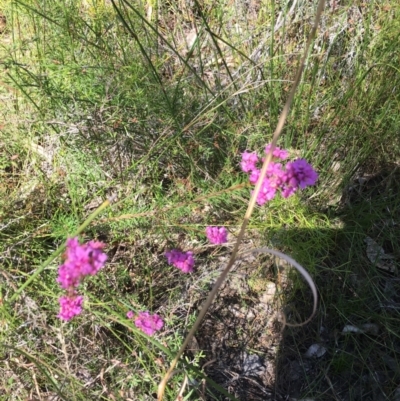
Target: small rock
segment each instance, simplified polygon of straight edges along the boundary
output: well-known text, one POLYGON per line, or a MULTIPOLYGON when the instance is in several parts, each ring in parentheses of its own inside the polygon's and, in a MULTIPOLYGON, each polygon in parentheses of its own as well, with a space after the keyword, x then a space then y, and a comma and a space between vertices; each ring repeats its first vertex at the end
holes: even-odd
POLYGON ((370 323, 366 323, 361 326, 361 328, 351 325, 347 325, 343 328, 342 333, 343 334, 353 333, 360 334, 366 334, 378 335, 379 331, 379 327, 375 324, 370 323))
POLYGON ((327 349, 323 346, 319 344, 314 344, 309 347, 305 354, 305 357, 310 358, 316 357, 317 358, 322 357, 327 351, 327 349))
POLYGON ((261 303, 268 304, 272 302, 274 300, 276 292, 276 284, 272 282, 268 281, 265 287, 266 287, 264 292, 261 294, 259 298, 261 303))
POLYGON ((352 325, 347 325, 343 328, 342 333, 342 334, 353 333, 358 333, 356 334, 363 333, 363 332, 364 331, 359 328, 352 325))
POLYGON ((242 366, 241 366, 243 373, 249 375, 254 376, 258 376, 264 372, 265 371, 265 367, 262 358, 260 358, 260 356, 253 354, 248 354, 244 352, 242 355, 242 366))

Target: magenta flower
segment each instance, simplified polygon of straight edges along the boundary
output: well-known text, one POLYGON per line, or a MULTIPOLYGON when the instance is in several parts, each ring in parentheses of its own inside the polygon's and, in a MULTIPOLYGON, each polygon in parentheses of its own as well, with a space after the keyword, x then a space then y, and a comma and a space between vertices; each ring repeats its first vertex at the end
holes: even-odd
MULTIPOLYGON (((282 164, 278 163, 270 162, 267 168, 266 175, 261 186, 261 188, 256 200, 259 205, 263 205, 268 201, 273 199, 275 196, 277 191, 282 185, 284 181, 285 173, 282 168, 282 164)), ((254 170, 249 174, 249 179, 252 184, 256 184, 260 174, 260 170, 254 170)))
POLYGON ((67 291, 68 296, 63 296, 59 299, 60 305, 60 312, 58 317, 64 320, 69 320, 73 317, 81 313, 82 309, 82 303, 83 297, 76 294, 75 290, 86 275, 95 275, 104 265, 107 259, 107 255, 101 250, 106 246, 102 242, 90 241, 85 244, 80 244, 77 237, 67 239, 65 256, 65 260, 63 264, 59 266, 57 280, 61 287, 67 291))
POLYGON ((293 178, 297 181, 298 186, 303 190, 306 186, 310 186, 314 185, 318 178, 318 175, 311 165, 307 161, 303 159, 298 159, 293 162, 287 163, 286 167, 286 171, 290 179, 293 178))
MULTIPOLYGON (((289 156, 289 154, 287 150, 281 149, 279 147, 275 147, 274 151, 273 152, 273 157, 275 157, 284 160, 289 156)), ((268 144, 265 149, 265 153, 268 154, 271 148, 271 144, 268 144)))
POLYGON ((140 312, 138 316, 135 320, 135 326, 146 334, 150 336, 152 336, 155 332, 159 330, 163 327, 164 323, 160 316, 156 314, 151 315, 148 311, 144 312, 140 312))
POLYGON ((193 270, 194 263, 193 252, 190 251, 186 252, 181 252, 181 251, 177 249, 173 249, 170 251, 165 253, 168 263, 169 264, 174 266, 181 270, 182 272, 187 273, 192 272, 193 270))
POLYGON ((82 310, 83 297, 74 295, 75 296, 63 296, 59 298, 60 307, 60 311, 58 317, 63 320, 67 321, 71 319, 75 316, 80 314, 82 310))
POLYGON ((92 271, 88 274, 92 275, 95 275, 102 268, 103 268, 108 257, 102 250, 105 246, 105 244, 101 242, 91 240, 87 245, 87 247, 89 251, 90 258, 90 262, 92 269, 92 271))
POLYGON ((256 164, 259 160, 257 154, 255 153, 250 153, 246 151, 242 154, 242 160, 241 165, 242 171, 247 172, 249 172, 256 169, 256 164))
POLYGON ((227 242, 227 238, 228 232, 226 228, 224 227, 214 227, 208 226, 206 229, 206 235, 211 244, 221 244, 227 242))
POLYGON ((256 169, 255 169, 253 170, 252 170, 249 176, 249 181, 254 185, 256 184, 260 175, 260 170, 256 169))
MULTIPOLYGON (((273 199, 279 190, 283 198, 287 198, 295 193, 299 188, 303 189, 308 186, 314 185, 318 179, 318 175, 311 165, 305 159, 298 159, 292 162, 288 162, 285 167, 281 163, 271 162, 268 165, 265 177, 256 200, 259 205, 263 205, 268 201, 273 199)), ((255 185, 260 177, 260 170, 255 167, 259 157, 254 153, 250 153, 246 151, 242 155, 242 160, 241 164, 242 170, 249 173, 249 180, 251 184, 255 185)), ((288 151, 277 147, 274 150, 273 157, 284 160, 289 156, 288 151)), ((268 144, 265 149, 266 154, 270 151, 272 145, 268 144)))
POLYGON ((276 189, 271 183, 270 179, 266 178, 265 178, 263 182, 259 193, 258 194, 257 198, 257 202, 260 206, 264 204, 268 201, 273 199, 275 197, 276 193, 276 189))
POLYGON ((77 238, 71 238, 67 240, 67 249, 65 255, 66 258, 64 264, 60 265, 58 271, 59 275, 57 279, 63 289, 67 289, 78 286, 85 276, 90 275, 95 275, 104 265, 107 259, 107 255, 101 251, 106 245, 100 242, 90 241, 85 244, 80 245, 77 238))
POLYGON ((132 319, 134 316, 134 312, 132 311, 128 311, 126 315, 128 319, 132 319))
POLYGON ((80 269, 77 269, 75 265, 67 262, 63 263, 65 264, 59 266, 58 272, 58 276, 57 280, 60 284, 63 289, 67 289, 73 287, 77 287, 80 282, 82 277, 80 269))
POLYGON ((297 186, 294 186, 286 185, 282 188, 281 193, 281 194, 283 198, 287 198, 294 194, 296 192, 297 188, 297 186))

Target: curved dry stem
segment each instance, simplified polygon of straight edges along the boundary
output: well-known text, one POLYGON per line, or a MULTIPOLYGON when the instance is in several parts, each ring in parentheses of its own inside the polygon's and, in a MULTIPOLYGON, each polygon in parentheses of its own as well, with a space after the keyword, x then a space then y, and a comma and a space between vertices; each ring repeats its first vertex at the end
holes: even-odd
POLYGON ((317 309, 318 295, 316 286, 308 271, 295 260, 289 256, 283 253, 276 250, 270 249, 265 247, 261 247, 240 254, 237 259, 239 259, 243 256, 249 254, 255 254, 268 253, 276 256, 287 261, 291 265, 300 273, 305 280, 309 286, 312 292, 313 296, 313 307, 311 315, 307 319, 301 323, 288 323, 285 316, 285 325, 291 327, 299 327, 304 325, 311 321, 315 314, 317 309))
MULTIPOLYGON (((317 12, 314 20, 314 24, 311 31, 292 87, 285 105, 282 111, 275 131, 273 137, 269 153, 265 159, 259 177, 248 206, 238 237, 227 265, 219 277, 213 288, 209 294, 194 324, 189 332, 176 356, 172 362, 169 369, 160 383, 158 389, 157 397, 158 401, 162 401, 164 394, 166 385, 179 359, 196 332, 208 309, 237 258, 237 254, 251 216, 255 206, 257 197, 260 191, 262 183, 265 177, 268 166, 271 161, 273 152, 274 151, 279 137, 287 117, 303 72, 310 47, 315 35, 325 4, 325 0, 320 0, 318 4, 317 12)), ((304 277, 311 278, 303 267, 299 265, 302 269, 301 273, 304 277)), ((313 316, 315 312, 314 311, 310 318, 305 322, 300 325, 302 325, 308 322, 313 316)), ((314 306, 316 309, 316 298, 314 298, 314 306)), ((316 290, 314 285, 315 292, 314 297, 316 296, 316 290)))

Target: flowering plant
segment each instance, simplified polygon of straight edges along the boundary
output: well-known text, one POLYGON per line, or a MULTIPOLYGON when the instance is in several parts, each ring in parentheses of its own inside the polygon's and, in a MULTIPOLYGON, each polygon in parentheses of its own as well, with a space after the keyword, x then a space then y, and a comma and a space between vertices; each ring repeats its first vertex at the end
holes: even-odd
POLYGON ((85 277, 89 275, 95 275, 104 266, 108 256, 102 250, 105 246, 103 242, 91 241, 85 244, 79 244, 78 238, 74 237, 67 240, 65 256, 65 260, 63 264, 59 266, 57 281, 67 294, 59 298, 60 310, 58 317, 67 321, 71 319, 82 312, 82 307, 83 297, 77 293, 76 289, 85 277))
POLYGON ((206 229, 206 235, 211 244, 221 244, 227 242, 227 237, 228 233, 226 228, 224 227, 214 227, 208 226, 206 229))
MULTIPOLYGON (((271 200, 275 197, 279 190, 283 197, 287 198, 295 193, 299 188, 302 189, 315 184, 318 178, 318 175, 311 165, 304 159, 297 159, 284 165, 275 161, 271 161, 268 165, 266 173, 256 200, 260 206, 271 200)), ((256 184, 260 176, 260 169, 256 166, 260 160, 257 154, 245 151, 242 155, 241 167, 242 171, 249 173, 249 180, 251 184, 256 184)), ((284 160, 288 158, 289 154, 287 150, 276 147, 272 154, 274 158, 284 160)), ((269 153, 272 145, 268 144, 265 149, 265 153, 269 153)))
MULTIPOLYGON (((152 336, 155 332, 159 330, 163 327, 164 323, 161 317, 157 314, 152 315, 147 311, 139 313, 135 320, 135 326, 146 334, 152 336)), ((135 315, 133 311, 128 311, 126 316, 130 319, 134 319, 135 315)))
MULTIPOLYGON (((82 312, 83 297, 77 293, 77 288, 86 276, 97 274, 104 265, 108 256, 103 252, 104 242, 90 241, 84 244, 80 244, 77 237, 67 239, 64 264, 59 265, 57 283, 66 291, 66 295, 59 297, 60 310, 58 317, 67 321, 82 312)), ((305 159, 299 159, 287 162, 284 166, 281 161, 286 160, 289 156, 289 152, 276 146, 272 153, 274 160, 269 163, 256 202, 261 205, 274 198, 279 190, 284 199, 291 196, 299 189, 303 189, 316 183, 318 175, 311 165, 305 159)), ((165 256, 169 265, 173 265, 184 273, 193 273, 195 261, 192 250, 184 252, 178 249, 173 249, 166 252, 165 256)), ((243 172, 249 173, 249 180, 252 185, 256 184, 261 174, 258 164, 264 160, 255 153, 244 151, 240 165, 243 172)), ((135 325, 148 335, 152 335, 163 327, 164 322, 158 314, 152 315, 147 311, 139 313, 135 320, 135 325)), ((228 231, 225 227, 207 226, 205 232, 210 244, 219 245, 227 242, 228 231)), ((130 310, 126 316, 131 319, 136 315, 130 310)), ((265 153, 269 153, 271 149, 270 143, 265 149, 265 153)))
POLYGON ((167 257, 168 264, 172 265, 176 267, 185 273, 189 273, 193 271, 194 261, 193 254, 194 253, 190 251, 186 252, 181 252, 181 251, 177 249, 173 249, 170 251, 165 253, 166 259, 167 257))
MULTIPOLYGON (((281 163, 289 157, 289 151, 275 147, 271 154, 271 145, 266 146, 267 159, 261 158, 254 152, 250 153, 246 151, 242 153, 241 169, 249 175, 249 182, 257 187, 248 208, 253 208, 256 201, 260 206, 274 198, 279 190, 284 199, 291 196, 299 189, 303 189, 316 183, 318 175, 311 165, 304 159, 298 159, 285 164, 281 163), (263 169, 259 169, 258 165, 261 160, 264 164, 263 169), (258 182, 262 173, 263 176, 262 182, 258 182)), ((60 310, 58 317, 63 320, 68 321, 82 312, 83 296, 78 294, 77 289, 86 276, 97 274, 104 266, 108 256, 103 251, 105 244, 101 242, 91 241, 81 245, 75 236, 67 240, 63 264, 59 266, 57 281, 66 294, 59 298, 60 310)), ((162 400, 165 386, 177 362, 199 325, 223 280, 234 262, 236 253, 234 253, 225 269, 218 279, 208 297, 202 310, 158 388, 158 399, 162 400)), ((164 327, 164 321, 160 315, 144 311, 136 314, 132 311, 127 311, 126 316, 133 321, 136 327, 148 336, 152 336, 164 327)), ((178 249, 173 249, 166 252, 165 256, 169 265, 173 265, 184 273, 193 273, 195 261, 192 250, 184 252, 178 249)), ((286 259, 290 263, 304 276, 313 291, 314 299, 313 313, 307 321, 311 319, 315 313, 317 302, 317 291, 312 279, 306 270, 289 257, 276 251, 265 248, 261 248, 257 251, 268 252, 286 259)), ((205 230, 206 236, 211 244, 220 245, 227 242, 228 232, 225 227, 207 226, 205 230)), ((80 227, 84 227, 109 201, 107 201, 80 227)), ((236 247, 242 237, 245 227, 243 223, 236 247)), ((58 255, 62 252, 60 247, 58 255)), ((250 216, 251 212, 244 217, 250 216)))

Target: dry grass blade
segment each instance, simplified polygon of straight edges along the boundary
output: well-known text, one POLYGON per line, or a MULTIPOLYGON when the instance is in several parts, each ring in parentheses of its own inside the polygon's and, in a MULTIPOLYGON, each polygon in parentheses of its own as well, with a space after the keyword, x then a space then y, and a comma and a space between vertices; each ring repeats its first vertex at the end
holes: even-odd
POLYGON ((301 323, 288 323, 285 317, 285 325, 292 327, 299 327, 304 325, 308 323, 314 316, 316 312, 317 308, 318 295, 316 286, 313 280, 307 270, 291 257, 281 252, 271 249, 264 247, 260 248, 257 248, 241 254, 237 257, 239 258, 249 253, 254 254, 268 253, 278 257, 285 260, 297 270, 303 277, 305 279, 311 290, 313 295, 313 309, 311 315, 306 320, 301 323))
MULTIPOLYGON (((169 369, 160 383, 158 389, 158 401, 163 399, 166 384, 178 361, 197 330, 209 307, 234 263, 237 257, 237 253, 256 203, 256 200, 261 188, 268 166, 271 161, 273 152, 275 148, 283 127, 286 120, 304 69, 305 64, 311 44, 314 38, 324 9, 325 1, 320 0, 318 4, 317 12, 314 20, 314 24, 308 38, 306 45, 290 94, 282 111, 274 134, 270 150, 265 159, 262 167, 260 175, 251 198, 235 245, 228 263, 226 267, 219 277, 213 288, 209 294, 194 324, 182 345, 175 358, 172 362, 169 369)), ((316 288, 307 272, 299 270, 311 285, 314 296, 314 308, 316 308, 316 288)), ((307 323, 314 315, 314 311, 310 318, 306 320, 303 324, 307 323)))

